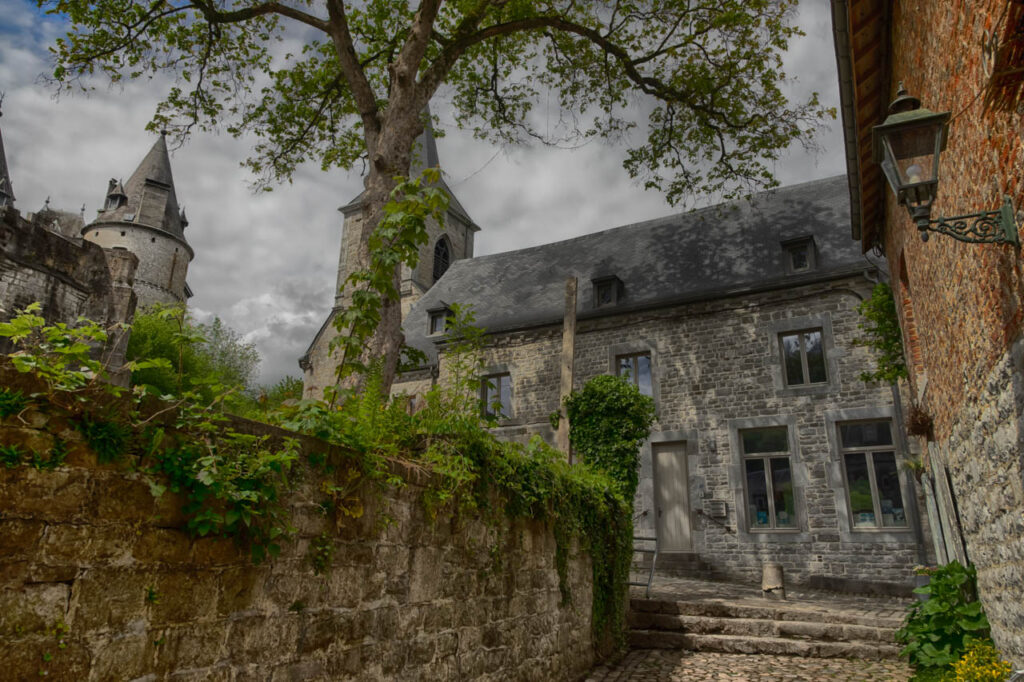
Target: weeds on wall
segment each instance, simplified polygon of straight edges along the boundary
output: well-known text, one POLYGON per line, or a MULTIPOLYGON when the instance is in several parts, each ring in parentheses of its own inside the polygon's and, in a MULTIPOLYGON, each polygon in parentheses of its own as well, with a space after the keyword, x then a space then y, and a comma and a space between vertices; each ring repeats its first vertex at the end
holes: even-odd
MULTIPOLYGON (((505 518, 542 520, 553 528, 557 547, 554 559, 564 603, 571 603, 567 562, 574 542, 593 557, 592 619, 595 639, 607 651, 623 645, 627 574, 631 553, 630 503, 623 493, 630 486, 587 464, 570 466, 558 452, 538 440, 526 446, 500 442, 489 432, 479 404, 478 354, 483 334, 473 331, 469 311, 459 311, 450 329, 452 361, 465 367, 458 380, 428 392, 419 411, 410 414, 406 397, 390 399, 383 393, 380 364, 368 365, 362 391, 333 406, 322 401, 297 401, 267 415, 271 423, 339 445, 350 455, 342 467, 320 455, 310 455, 308 463, 321 478, 322 508, 336 526, 363 515, 362 494, 376 486, 404 486, 403 471, 428 473, 424 504, 430 514, 450 513, 478 517, 495 524, 505 518)), ((170 490, 184 496, 187 530, 194 536, 229 537, 250 548, 254 562, 276 555, 293 530, 285 497, 292 488, 300 454, 297 441, 241 434, 232 429, 222 411, 222 399, 200 404, 195 393, 164 401, 142 386, 121 397, 129 409, 107 414, 94 412, 90 396, 122 392, 92 378, 102 376, 102 368, 78 363, 86 356, 72 353, 54 355, 50 349, 19 342, 17 370, 26 372, 45 365, 47 376, 56 378, 45 395, 27 396, 37 409, 60 409, 78 422, 78 428, 101 457, 148 474, 154 496, 170 490), (69 387, 74 399, 68 400, 61 387, 69 387)), ((60 333, 73 338, 74 330, 55 328, 27 310, 12 328, 30 330, 20 339, 47 338, 58 347, 74 342, 57 339, 60 333)), ((327 573, 333 560, 334 528, 328 528, 312 545, 310 559, 315 572, 327 573)), ((6 466, 24 465, 24 454, 19 453, 0 456, 6 466)))
POLYGON ((888 384, 907 378, 908 372, 903 350, 902 335, 892 290, 887 283, 877 283, 872 291, 872 295, 858 304, 858 311, 864 320, 857 325, 864 333, 864 337, 854 340, 854 344, 875 350, 876 370, 861 372, 860 379, 866 382, 882 382, 888 384))

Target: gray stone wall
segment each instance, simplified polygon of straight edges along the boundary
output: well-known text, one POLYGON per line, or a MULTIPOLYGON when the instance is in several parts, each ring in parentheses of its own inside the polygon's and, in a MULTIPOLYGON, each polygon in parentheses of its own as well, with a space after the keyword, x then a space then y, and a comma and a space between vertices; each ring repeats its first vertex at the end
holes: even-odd
MULTIPOLYGON (((0 678, 15 681, 44 679, 77 682, 116 680, 301 680, 305 681, 462 680, 579 680, 593 665, 595 657, 591 633, 592 573, 589 557, 575 548, 569 551, 567 585, 573 602, 563 603, 556 566, 554 531, 543 523, 500 520, 492 525, 471 516, 428 513, 423 500, 426 481, 402 470, 410 485, 382 492, 372 484, 358 491, 365 513, 338 526, 320 508, 319 474, 303 471, 305 484, 286 499, 297 533, 276 559, 254 567, 245 549, 228 540, 189 537, 182 529, 181 498, 168 493, 156 500, 140 476, 100 464, 62 417, 49 430, 69 440, 66 464, 53 471, 0 468, 0 678), (309 558, 310 543, 324 533, 335 546, 333 563, 325 573, 316 576, 309 558)), ((0 442, 45 449, 51 444, 46 413, 33 413, 0 421, 0 442)), ((301 438, 305 452, 325 452, 331 446, 301 438)))
MULTIPOLYGON (((912 582, 912 566, 926 561, 913 477, 901 470, 901 489, 909 525, 901 529, 853 530, 838 443, 837 423, 865 420, 888 420, 896 433, 900 428, 890 387, 864 384, 858 375, 872 364, 867 350, 852 343, 859 335, 857 305, 870 291, 871 283, 859 277, 834 282, 634 313, 579 319, 575 350, 575 388, 594 376, 615 372, 615 356, 639 352, 651 353, 654 396, 659 414, 650 439, 655 442, 685 441, 689 470, 689 520, 694 552, 719 575, 747 581, 760 580, 762 561, 781 562, 790 580, 859 589, 872 582, 880 589, 906 589, 912 582), (799 527, 796 531, 748 532, 742 464, 738 448, 738 430, 745 427, 783 425, 788 428, 799 527), (788 387, 783 376, 779 333, 821 327, 824 336, 828 382, 805 387, 788 387), (717 524, 701 514, 707 501, 724 501, 728 515, 717 524)), ((558 406, 560 324, 526 332, 494 334, 487 352, 488 372, 510 372, 513 384, 513 415, 497 431, 504 437, 523 441, 535 433, 551 439, 548 417, 558 406)), ((636 502, 638 532, 649 533, 655 528, 654 476, 650 443, 641 452, 640 485, 636 502)), ((441 381, 445 381, 445 362, 441 361, 441 381)))
POLYGON ((0 215, 0 308, 4 311, 0 316, 5 319, 30 303, 37 302, 43 306, 42 315, 50 322, 72 323, 79 317, 85 317, 100 323, 129 321, 134 313, 134 300, 124 289, 131 286, 138 260, 127 254, 108 252, 93 244, 77 239, 71 239, 23 220, 14 208, 6 208, 0 215))
POLYGON ((88 226, 83 236, 87 240, 108 249, 123 248, 135 254, 140 261, 135 277, 134 287, 138 298, 138 306, 142 308, 156 304, 185 303, 185 286, 188 266, 192 256, 191 251, 182 242, 159 231, 129 224, 119 223, 104 224, 97 223, 88 226))
POLYGON ((980 596, 992 626, 992 636, 1000 650, 1019 668, 1024 667, 1024 617, 1020 614, 1024 600, 1024 434, 1020 420, 1024 410, 1024 341, 1018 340, 998 363, 972 399, 965 405, 946 440, 930 444, 932 475, 941 480, 936 481, 943 532, 950 557, 973 562, 977 569, 980 596))

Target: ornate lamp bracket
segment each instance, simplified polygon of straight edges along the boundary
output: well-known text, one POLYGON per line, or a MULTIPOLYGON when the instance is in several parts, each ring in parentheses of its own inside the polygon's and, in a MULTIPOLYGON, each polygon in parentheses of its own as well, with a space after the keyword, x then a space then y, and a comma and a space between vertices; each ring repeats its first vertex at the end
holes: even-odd
POLYGON ((928 241, 929 231, 946 235, 963 242, 974 243, 1005 243, 1012 244, 1019 249, 1020 245, 1012 204, 1008 196, 1004 196, 1003 206, 999 210, 982 212, 950 217, 941 216, 935 219, 929 219, 929 207, 920 212, 910 210, 920 232, 923 241, 928 241))

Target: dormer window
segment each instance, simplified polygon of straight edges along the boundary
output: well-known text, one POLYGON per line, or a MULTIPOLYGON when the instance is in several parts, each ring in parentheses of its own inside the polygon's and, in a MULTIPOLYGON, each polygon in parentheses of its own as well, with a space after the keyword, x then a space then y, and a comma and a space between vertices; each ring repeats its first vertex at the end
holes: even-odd
POLYGON ((454 312, 447 306, 440 307, 431 309, 427 311, 429 320, 428 335, 434 335, 442 334, 448 329, 449 321, 454 312))
POLYGON ((124 204, 124 199, 123 195, 109 195, 106 200, 104 210, 113 210, 118 208, 124 204))
POLYGON ((809 236, 796 239, 788 240, 782 243, 783 248, 786 253, 787 263, 787 267, 790 272, 795 274, 807 272, 814 270, 816 266, 816 254, 814 238, 809 236))
POLYGON ((622 297, 624 287, 622 281, 617 277, 613 275, 592 279, 594 308, 599 308, 616 306, 622 297))

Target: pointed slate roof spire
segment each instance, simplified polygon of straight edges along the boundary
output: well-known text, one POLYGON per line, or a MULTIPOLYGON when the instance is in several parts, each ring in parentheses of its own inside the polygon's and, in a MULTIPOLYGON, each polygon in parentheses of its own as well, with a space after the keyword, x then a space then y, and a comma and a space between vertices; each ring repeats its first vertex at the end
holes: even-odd
MULTIPOLYGON (((5 155, 2 137, 2 132, 0 132, 0 207, 8 205, 13 205, 15 198, 5 155)), ((0 95, 0 117, 2 117, 2 95, 0 95)))
MULTIPOLYGON (((410 178, 416 178, 427 168, 432 168, 440 165, 436 141, 432 125, 432 118, 430 113, 429 104, 423 109, 424 125, 423 130, 414 143, 412 159, 410 166, 410 178)), ((439 184, 448 194, 450 198, 449 209, 470 225, 476 226, 470 217, 442 176, 439 184)))
POLYGON ((184 241, 183 227, 175 191, 166 139, 166 134, 164 130, 137 168, 125 183, 108 186, 108 197, 111 193, 122 194, 127 197, 126 203, 102 211, 99 219, 103 221, 120 221, 148 226, 162 230, 184 241))

